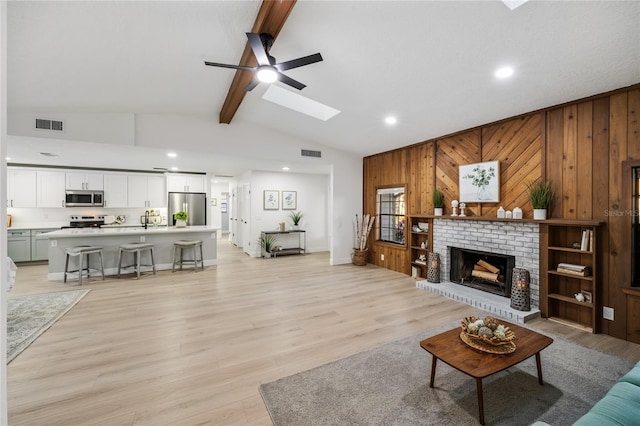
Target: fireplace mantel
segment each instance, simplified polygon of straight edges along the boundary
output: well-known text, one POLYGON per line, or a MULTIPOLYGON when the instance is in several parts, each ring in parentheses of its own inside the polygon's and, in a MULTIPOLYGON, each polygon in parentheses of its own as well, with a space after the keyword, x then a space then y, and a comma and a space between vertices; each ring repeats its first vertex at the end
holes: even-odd
POLYGON ((603 221, 591 220, 554 219, 538 220, 525 218, 521 219, 502 218, 483 216, 456 216, 444 215, 440 216, 428 215, 412 215, 415 217, 430 219, 441 219, 467 221, 489 221, 496 222, 519 223, 531 223, 557 225, 574 225, 595 226, 599 226, 603 224, 603 221))

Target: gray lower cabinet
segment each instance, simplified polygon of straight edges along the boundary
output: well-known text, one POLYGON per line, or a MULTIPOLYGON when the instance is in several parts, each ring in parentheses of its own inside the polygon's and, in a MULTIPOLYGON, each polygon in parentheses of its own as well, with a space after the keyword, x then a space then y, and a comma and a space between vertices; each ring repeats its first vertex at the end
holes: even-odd
POLYGON ((38 236, 44 233, 59 230, 59 228, 52 229, 31 229, 31 261, 44 261, 48 260, 48 251, 49 239, 37 239, 38 236))
POLYGON ((7 248, 9 257, 15 262, 31 261, 31 230, 7 230, 8 240, 7 248))
POLYGON ((37 237, 43 233, 54 231, 60 228, 51 228, 53 229, 11 230, 7 230, 8 238, 8 256, 15 262, 44 261, 48 261, 48 249, 49 239, 37 239, 37 237))

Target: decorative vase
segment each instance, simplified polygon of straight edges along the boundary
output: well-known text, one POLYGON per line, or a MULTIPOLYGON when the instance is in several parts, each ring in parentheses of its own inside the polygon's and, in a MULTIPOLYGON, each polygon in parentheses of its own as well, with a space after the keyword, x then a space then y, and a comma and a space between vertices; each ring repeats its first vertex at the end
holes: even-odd
POLYGON ((491 195, 489 191, 486 186, 480 186, 477 194, 478 200, 483 201, 489 200, 491 199, 491 195))
POLYGON ((534 221, 535 220, 546 220, 547 216, 547 210, 545 209, 534 209, 533 214, 534 221))
POLYGON ((365 266, 367 263, 367 251, 368 249, 361 250, 357 249, 354 248, 354 250, 352 256, 352 261, 354 265, 359 266, 365 266))
POLYGON ((175 227, 180 228, 186 227, 187 225, 186 221, 184 220, 176 220, 175 227))
POLYGON ((443 208, 434 208, 434 216, 442 216, 443 214, 443 208))

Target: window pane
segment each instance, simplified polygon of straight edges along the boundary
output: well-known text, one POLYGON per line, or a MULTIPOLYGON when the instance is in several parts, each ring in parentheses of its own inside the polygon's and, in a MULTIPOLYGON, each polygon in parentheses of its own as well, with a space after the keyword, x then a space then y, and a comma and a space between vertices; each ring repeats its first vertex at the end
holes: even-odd
POLYGON ((403 245, 405 241, 405 211, 404 188, 386 188, 384 189, 379 189, 377 193, 377 201, 378 223, 377 228, 378 240, 403 245))

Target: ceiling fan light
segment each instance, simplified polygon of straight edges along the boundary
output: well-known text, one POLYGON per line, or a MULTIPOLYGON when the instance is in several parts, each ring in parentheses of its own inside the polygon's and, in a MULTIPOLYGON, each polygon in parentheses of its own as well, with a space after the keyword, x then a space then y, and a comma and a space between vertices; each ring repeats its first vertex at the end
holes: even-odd
POLYGON ((271 83, 275 82, 278 78, 277 71, 273 67, 269 66, 263 66, 258 69, 257 73, 257 77, 259 81, 266 83, 271 83))

